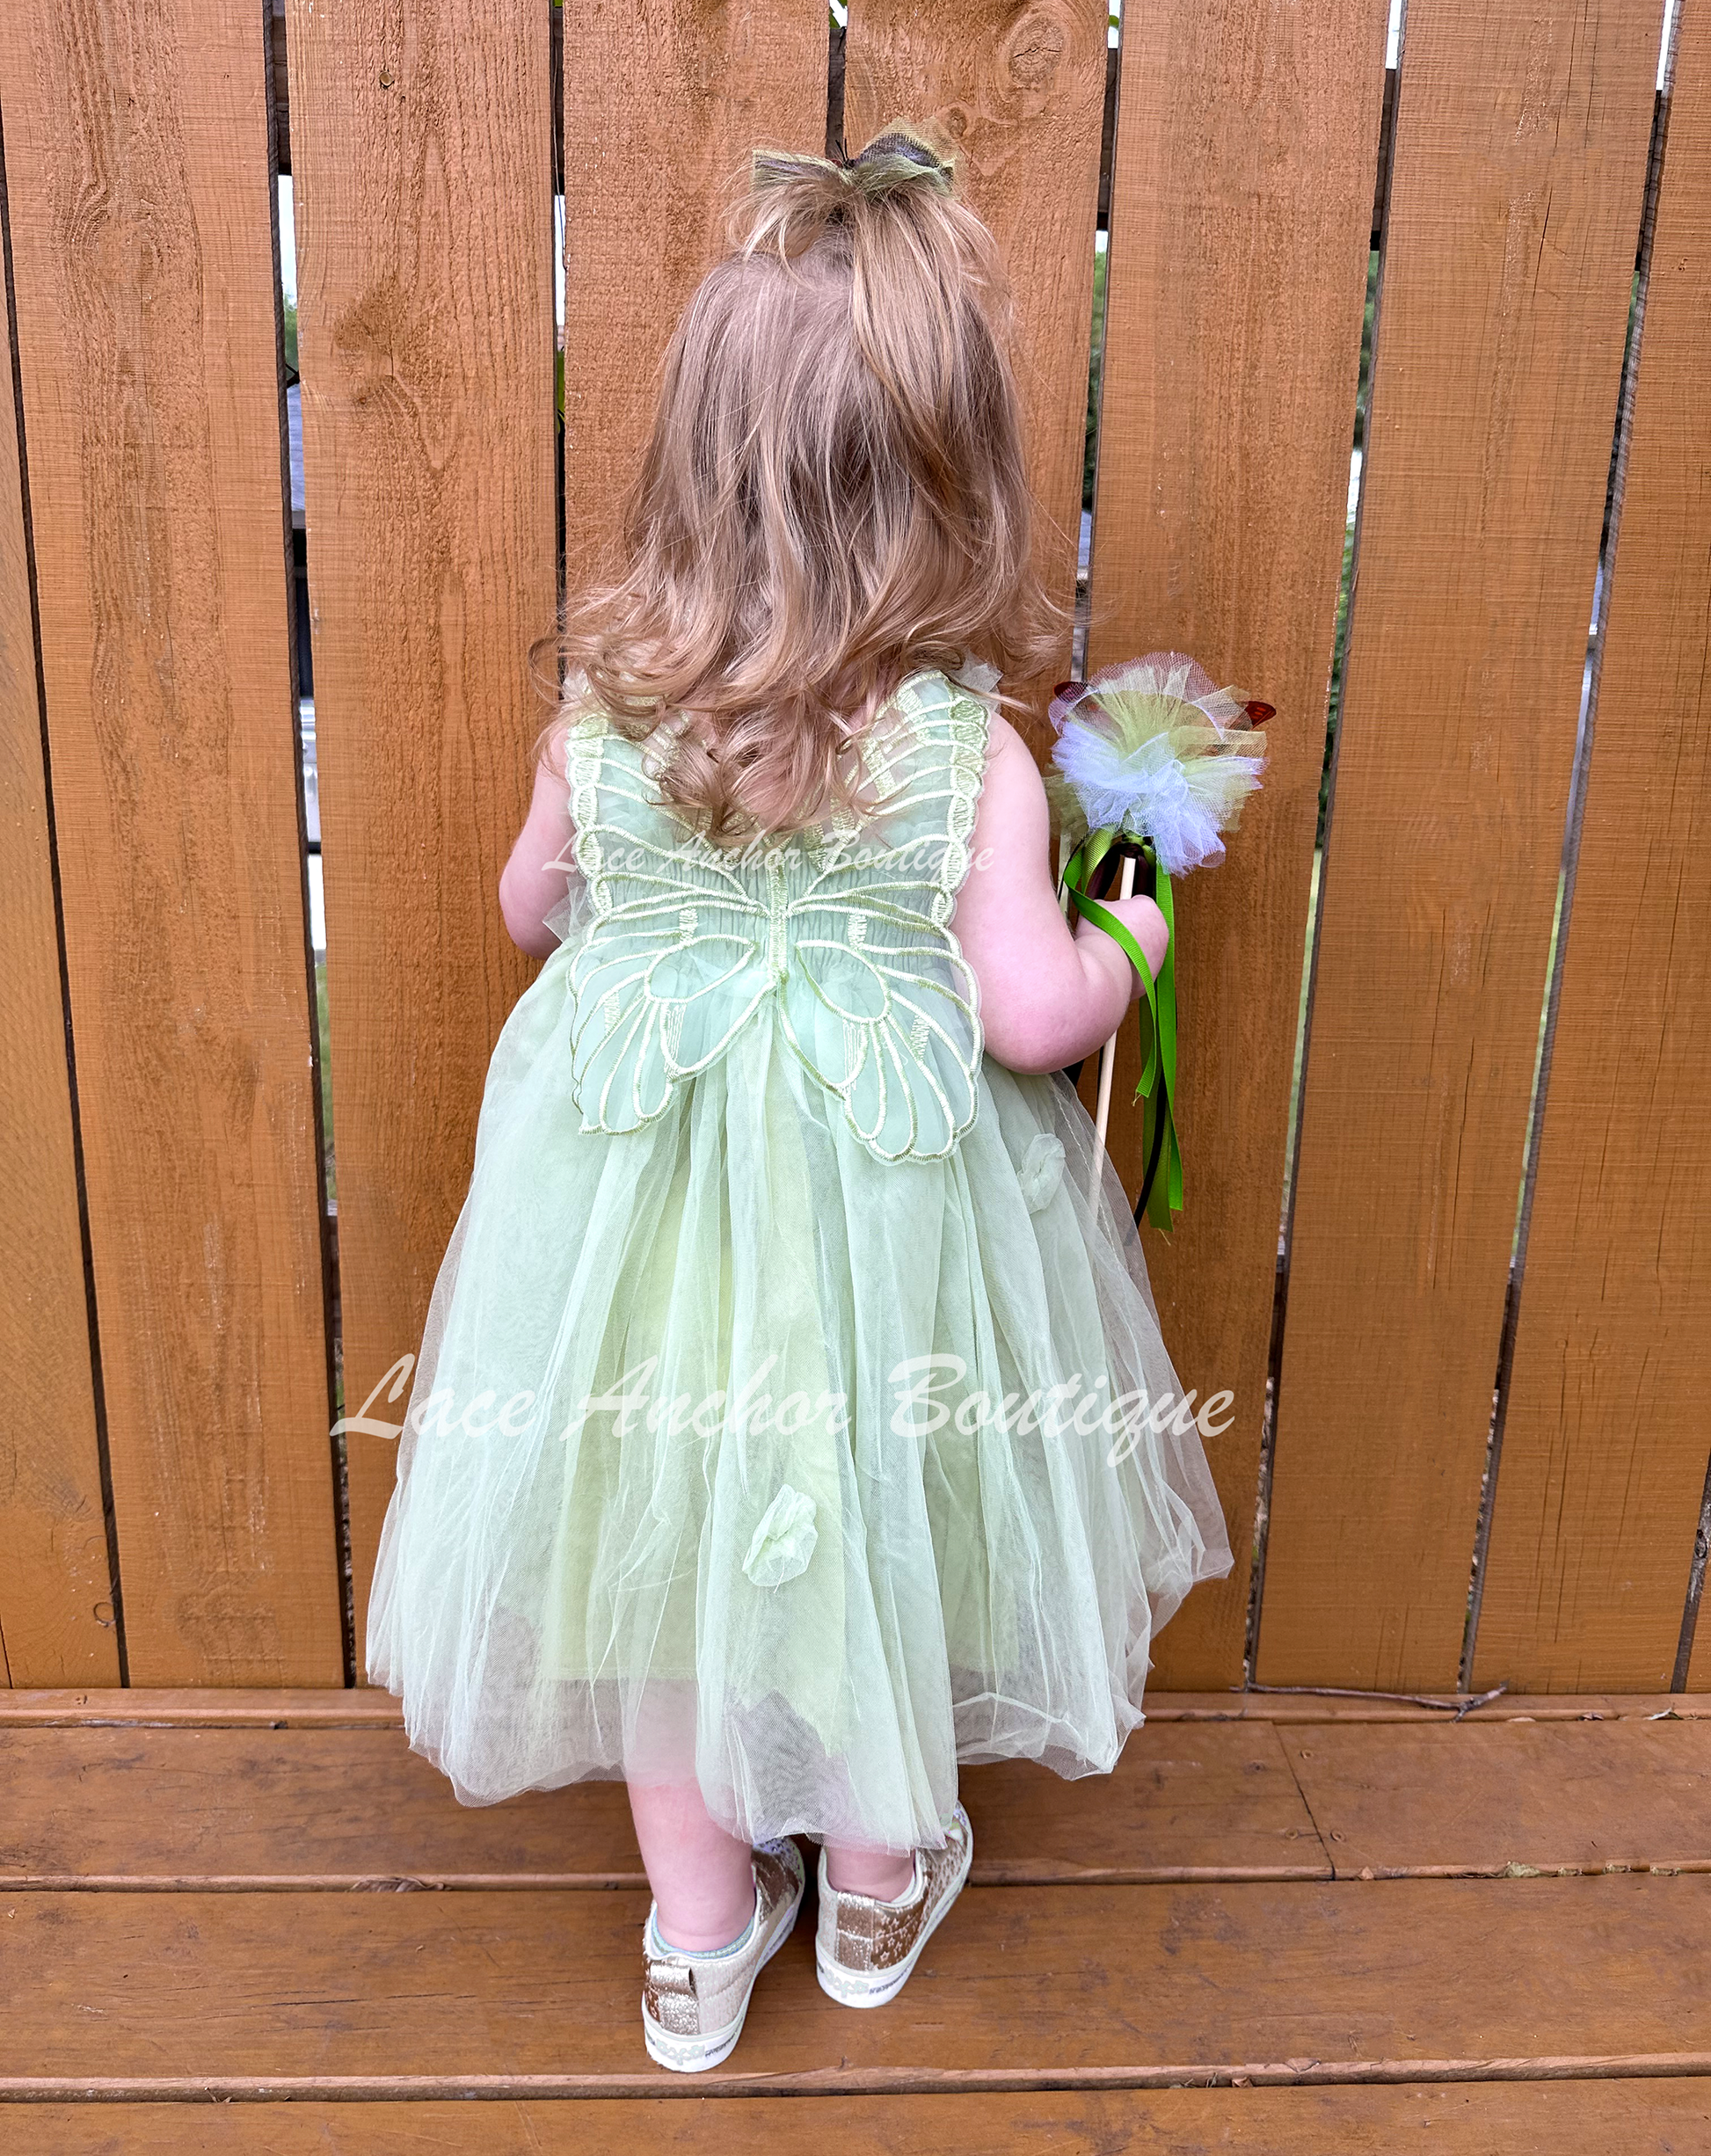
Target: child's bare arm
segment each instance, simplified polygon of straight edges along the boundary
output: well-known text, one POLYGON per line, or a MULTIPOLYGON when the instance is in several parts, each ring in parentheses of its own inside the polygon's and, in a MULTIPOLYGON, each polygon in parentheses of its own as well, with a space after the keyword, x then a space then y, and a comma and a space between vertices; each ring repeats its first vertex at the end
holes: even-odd
POLYGON ((499 901, 506 929, 513 942, 531 957, 546 958, 558 948, 558 939, 544 924, 546 915, 564 898, 574 869, 571 860, 572 829, 568 787, 553 758, 537 765, 533 796, 527 819, 500 878, 499 901))
MULTIPOLYGON (((987 1045, 998 1062, 1024 1074, 1053 1071, 1091 1053, 1114 1031, 1141 987, 1134 967, 1112 938, 1085 919, 1072 932, 1059 907, 1049 857, 1049 812, 1043 783, 1026 746, 1012 726, 994 714, 987 776, 972 839, 973 863, 958 900, 952 925, 979 984, 987 1045)), ((1151 899, 1105 901, 1108 909, 1130 929, 1155 973, 1169 938, 1163 916, 1151 899)))

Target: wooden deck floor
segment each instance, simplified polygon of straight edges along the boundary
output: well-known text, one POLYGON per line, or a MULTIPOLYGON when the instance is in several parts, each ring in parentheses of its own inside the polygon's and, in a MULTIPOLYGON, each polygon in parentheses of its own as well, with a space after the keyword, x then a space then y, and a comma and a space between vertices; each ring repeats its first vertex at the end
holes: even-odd
POLYGON ((725 2070, 691 2080, 652 2070, 639 2043, 637 1939, 647 1899, 621 1789, 605 1784, 468 1811, 405 1746, 391 1702, 361 1694, 7 1694, 1 1708, 0 2147, 31 2152, 323 2152, 342 2156, 681 2150, 1265 2152, 1711 2152, 1711 1699, 1505 1701, 1459 1722, 1415 1708, 1256 1695, 1159 1698, 1114 1777, 1067 1785, 1030 1767, 972 1770, 965 1781, 978 1847, 972 1886, 900 1999, 871 2015, 835 2007, 813 1983, 811 1911, 757 1987, 744 2041, 725 2070))

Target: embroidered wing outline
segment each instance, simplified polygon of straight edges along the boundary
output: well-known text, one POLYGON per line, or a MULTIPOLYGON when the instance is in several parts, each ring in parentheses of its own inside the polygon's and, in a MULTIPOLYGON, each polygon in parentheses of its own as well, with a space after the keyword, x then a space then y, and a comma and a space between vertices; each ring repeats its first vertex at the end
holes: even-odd
POLYGON ((986 710, 929 679, 912 697, 914 737, 886 774, 895 787, 877 825, 828 853, 789 910, 790 969, 781 989, 786 1037, 811 1073, 842 1099, 848 1122, 869 1150, 883 1160, 943 1157, 975 1120, 983 1043, 976 983, 949 924, 969 863, 968 848, 986 754, 986 710))
POLYGON ((987 707, 936 675, 920 675, 899 691, 900 720, 869 760, 882 812, 860 828, 805 833, 758 856, 732 857, 702 841, 663 811, 630 745, 607 754, 614 737, 587 721, 572 731, 567 748, 578 863, 593 899, 593 924, 572 958, 572 1084, 586 1131, 630 1132, 664 1112, 676 1084, 716 1063, 769 997, 777 996, 784 1038, 812 1076, 841 1099, 849 1125, 870 1152, 883 1161, 947 1155, 975 1118, 983 1042, 976 985, 949 925, 964 876, 986 755, 987 707))
MULTIPOLYGON (((577 857, 593 900, 594 921, 572 960, 572 1084, 586 1130, 621 1133, 637 1129, 662 1112, 676 1083, 716 1062, 775 985, 764 958, 768 914, 739 873, 701 852, 665 841, 652 804, 628 769, 613 759, 602 774, 572 788, 577 857), (604 796, 609 820, 596 820, 595 791, 604 796)), ((569 763, 574 776, 582 759, 573 739, 569 763)))

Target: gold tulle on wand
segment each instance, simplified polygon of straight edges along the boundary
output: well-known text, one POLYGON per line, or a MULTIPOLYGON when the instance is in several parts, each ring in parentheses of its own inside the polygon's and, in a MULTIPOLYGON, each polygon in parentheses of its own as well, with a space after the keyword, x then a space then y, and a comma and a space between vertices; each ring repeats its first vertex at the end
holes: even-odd
MULTIPOLYGON (((1275 708, 1216 684, 1199 664, 1183 652, 1159 652, 1104 669, 1089 681, 1060 684, 1049 711, 1057 736, 1047 785, 1072 849, 1059 887, 1071 918, 1082 914, 1114 937, 1138 969, 1145 992, 1139 1013, 1145 1062, 1135 1097, 1141 1105, 1146 1168, 1135 1211, 1168 1234, 1183 1205, 1182 1161, 1174 1121, 1177 1041, 1172 876, 1223 860, 1223 834, 1236 828, 1243 799, 1259 788, 1266 748, 1261 729, 1275 708), (1158 904, 1171 934, 1155 979, 1136 940, 1105 905, 1115 876, 1118 900, 1132 896, 1137 885, 1158 904)), ((1102 1147, 1107 1134, 1117 1035, 1102 1048, 1096 1125, 1102 1147)))

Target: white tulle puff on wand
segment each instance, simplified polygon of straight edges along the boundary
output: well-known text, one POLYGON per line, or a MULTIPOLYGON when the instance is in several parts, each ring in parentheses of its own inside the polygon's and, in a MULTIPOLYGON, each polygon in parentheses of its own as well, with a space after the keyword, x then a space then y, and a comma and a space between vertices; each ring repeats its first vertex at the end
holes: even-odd
MULTIPOLYGON (((1170 878, 1224 858, 1223 834, 1237 827, 1242 800, 1259 787, 1266 746, 1259 729, 1274 715, 1273 707, 1215 684, 1197 661, 1180 652, 1162 652, 1108 667, 1088 681, 1061 684, 1050 709, 1057 738, 1048 785, 1073 849, 1059 888, 1069 917, 1083 914, 1116 939, 1138 969, 1146 993, 1139 1011, 1145 1062, 1135 1098, 1142 1106, 1145 1172, 1135 1211, 1168 1234, 1183 1204, 1182 1165, 1173 1115, 1176 1074, 1176 932, 1170 878), (1119 900, 1133 895, 1138 872, 1142 891, 1159 905, 1171 934, 1156 980, 1132 936, 1103 904, 1116 877, 1119 900)), ((1102 1049, 1096 1123, 1102 1149, 1106 1140, 1117 1034, 1102 1049)))

